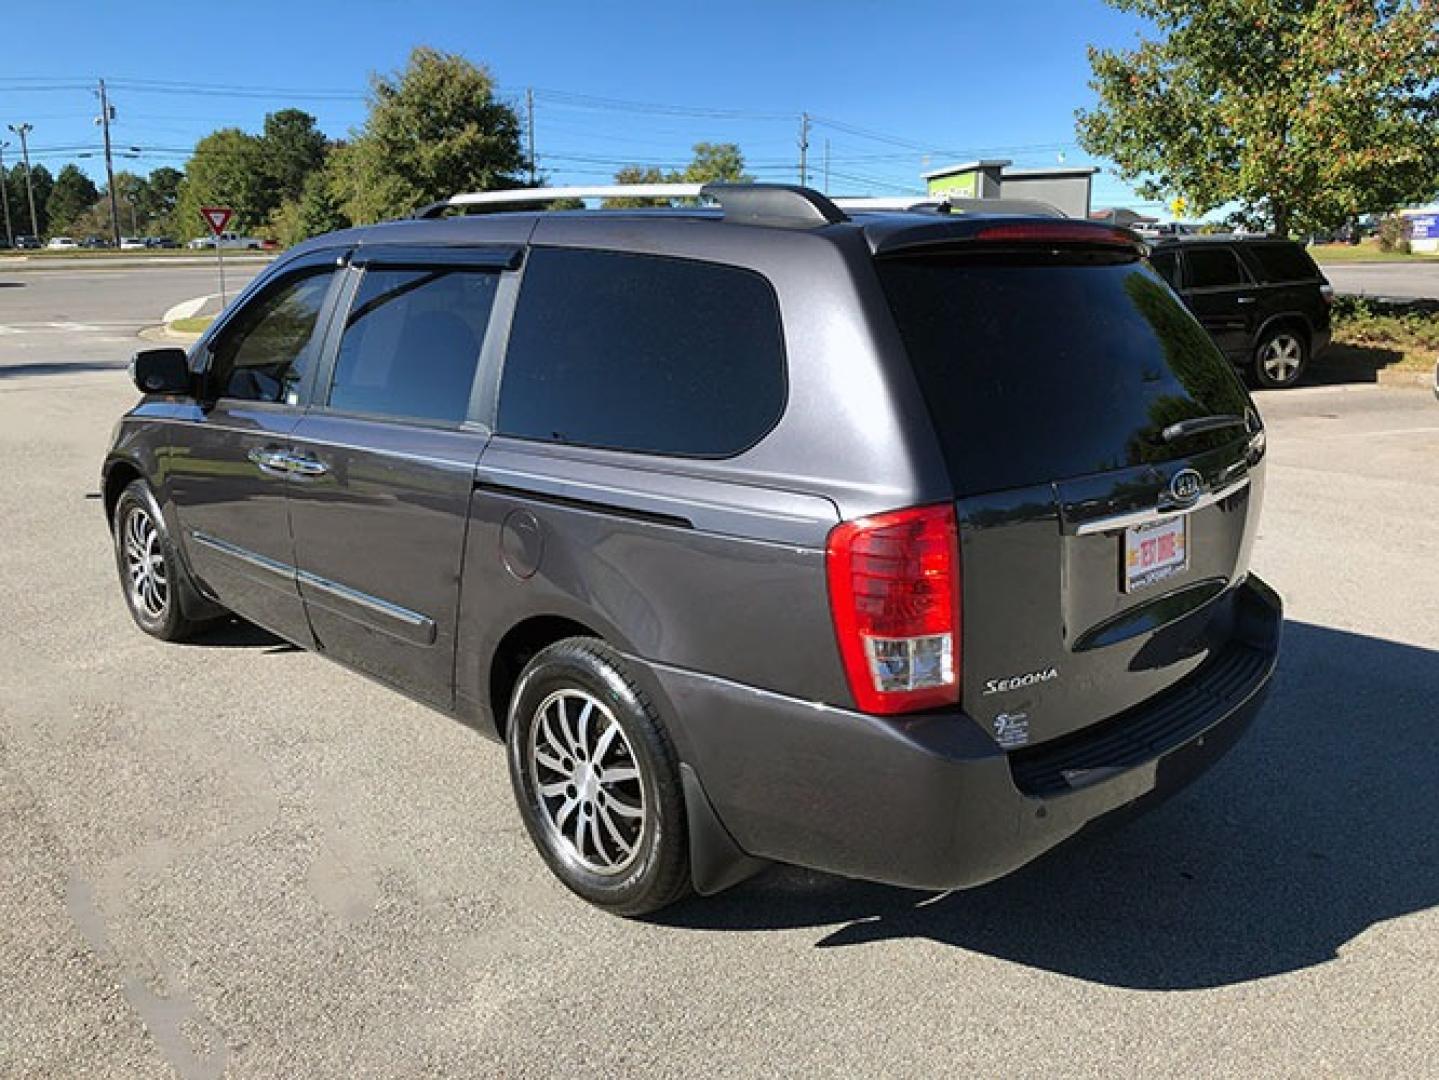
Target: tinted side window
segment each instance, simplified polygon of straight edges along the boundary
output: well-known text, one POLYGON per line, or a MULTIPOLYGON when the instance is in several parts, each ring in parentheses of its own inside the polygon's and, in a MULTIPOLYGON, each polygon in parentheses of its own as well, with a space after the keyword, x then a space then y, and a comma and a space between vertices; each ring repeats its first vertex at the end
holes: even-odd
POLYGON ((367 269, 350 307, 327 399, 331 409, 457 423, 464 421, 500 275, 494 272, 445 268, 428 269, 367 269))
POLYGON ((1261 243, 1247 246, 1246 253, 1258 267, 1263 281, 1273 283, 1316 279, 1321 275, 1308 253, 1295 243, 1261 243))
POLYGON ((1184 255, 1187 271, 1187 286, 1192 289, 1231 286, 1240 284, 1245 279, 1235 254, 1228 248, 1193 245, 1185 249, 1184 255))
POLYGON ((317 332, 317 321, 334 274, 334 267, 323 267, 297 275, 246 306, 222 332, 213 347, 212 376, 218 397, 297 404, 300 384, 313 365, 322 335, 317 332))
POLYGON ((776 423, 785 406, 786 380, 780 316, 774 291, 760 275, 734 267, 652 256, 536 248, 531 252, 520 293, 501 384, 498 427, 502 433, 532 439, 617 449, 695 456, 728 456, 749 448, 776 423))
POLYGON ((1172 286, 1179 288, 1177 254, 1171 250, 1154 252, 1149 259, 1154 270, 1172 286))

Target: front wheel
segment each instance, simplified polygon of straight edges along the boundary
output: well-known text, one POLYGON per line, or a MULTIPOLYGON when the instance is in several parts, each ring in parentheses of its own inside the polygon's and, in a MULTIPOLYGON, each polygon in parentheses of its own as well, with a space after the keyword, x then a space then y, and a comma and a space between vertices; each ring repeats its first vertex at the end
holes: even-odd
POLYGON ((142 480, 134 480, 126 487, 118 499, 113 516, 113 537, 116 560, 128 609, 134 621, 145 633, 164 641, 179 641, 189 639, 206 624, 188 618, 182 609, 180 592, 188 583, 153 494, 142 480))
POLYGON ((543 649, 525 667, 512 698, 507 735, 511 781, 526 829, 551 870, 570 890, 602 909, 627 917, 651 913, 687 895, 690 885, 686 820, 677 756, 659 713, 627 675, 622 659, 598 640, 571 637, 543 649))
POLYGON ((1255 352, 1254 371, 1256 381, 1260 387, 1274 389, 1291 387, 1298 381, 1306 366, 1308 349, 1305 339, 1293 329, 1281 327, 1266 333, 1255 352))

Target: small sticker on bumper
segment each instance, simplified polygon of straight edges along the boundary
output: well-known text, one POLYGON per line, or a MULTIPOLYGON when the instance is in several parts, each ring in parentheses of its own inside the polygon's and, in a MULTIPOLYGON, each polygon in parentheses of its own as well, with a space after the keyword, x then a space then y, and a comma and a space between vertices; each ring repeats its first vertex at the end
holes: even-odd
POLYGON ((993 727, 996 740, 1002 748, 1009 749, 1027 744, 1029 740, 1029 720, 1026 713, 1000 713, 993 719, 993 727))

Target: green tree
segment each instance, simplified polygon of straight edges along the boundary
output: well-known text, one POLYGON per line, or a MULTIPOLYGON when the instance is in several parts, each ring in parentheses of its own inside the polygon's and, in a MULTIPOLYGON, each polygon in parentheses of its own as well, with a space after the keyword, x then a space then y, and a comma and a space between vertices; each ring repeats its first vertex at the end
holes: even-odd
POLYGON ((8 185, 13 227, 16 235, 47 236, 49 229, 47 202, 54 185, 54 179, 44 165, 33 165, 30 171, 30 180, 33 191, 37 222, 31 222, 27 197, 25 171, 23 164, 17 163, 9 168, 8 185))
POLYGON ((75 228, 78 219, 92 207, 99 197, 99 192, 93 181, 74 164, 67 164, 61 169, 45 202, 47 216, 55 232, 64 233, 75 228))
POLYGON ((204 235, 206 227, 199 211, 202 206, 213 205, 230 207, 235 213, 230 229, 243 233, 253 231, 266 222, 277 203, 265 171, 264 150, 260 139, 234 127, 215 131, 198 142, 185 168, 185 177, 177 195, 176 224, 185 238, 204 235))
POLYGON ((348 227, 349 223, 333 190, 333 179, 324 169, 310 173, 299 199, 288 200, 276 213, 273 223, 277 239, 285 246, 292 246, 312 237, 348 227))
POLYGON ((152 213, 152 198, 147 179, 131 172, 121 171, 114 174, 114 183, 117 199, 121 231, 125 235, 148 235, 152 213))
POLYGON ((177 240, 182 239, 189 235, 187 230, 180 228, 176 213, 180 187, 184 179, 184 173, 172 167, 163 166, 152 170, 147 179, 148 206, 151 223, 149 227, 153 233, 170 237, 177 240))
MULTIPOLYGON (((653 166, 628 165, 621 168, 614 174, 614 183, 619 184, 744 182, 752 181, 752 177, 744 172, 744 157, 737 144, 699 142, 692 147, 693 159, 684 169, 666 173, 653 166)), ((671 200, 624 197, 603 200, 603 206, 608 209, 671 205, 671 200)))
POLYGON ((456 55, 421 46, 412 51, 406 69, 392 76, 373 76, 369 116, 351 143, 336 151, 336 192, 348 217, 359 224, 395 216, 462 191, 517 188, 528 165, 521 148, 521 124, 513 108, 497 99, 490 72, 456 55))
POLYGON ((314 116, 298 109, 285 109, 266 115, 260 140, 264 158, 265 173, 271 184, 276 204, 299 199, 309 178, 323 167, 330 142, 317 128, 314 116))
POLYGON ((1089 49, 1098 106, 1077 113, 1079 143, 1091 153, 1111 158, 1146 199, 1181 194, 1198 213, 1236 202, 1238 223, 1268 225, 1277 233, 1335 227, 1356 216, 1434 195, 1439 167, 1439 0, 1106 0, 1112 6, 1150 20, 1161 33, 1156 39, 1142 38, 1134 50, 1089 49))

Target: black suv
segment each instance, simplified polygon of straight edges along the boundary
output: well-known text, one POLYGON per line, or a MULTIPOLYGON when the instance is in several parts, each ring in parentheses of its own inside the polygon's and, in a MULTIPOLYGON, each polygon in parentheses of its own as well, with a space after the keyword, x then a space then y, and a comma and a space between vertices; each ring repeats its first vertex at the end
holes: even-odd
MULTIPOLYGON (((1103 818, 1172 792, 1227 750, 1258 710, 1277 658, 1280 602, 1248 569, 1264 484, 1264 430, 1239 378, 1155 273, 1134 233, 1092 223, 1007 215, 843 212, 817 192, 775 185, 676 186, 719 207, 422 216, 310 240, 262 273, 191 351, 144 351, 132 365, 143 399, 121 422, 104 464, 104 503, 128 608, 143 631, 173 641, 230 611, 341 662, 505 742, 517 805, 540 852, 566 885, 595 904, 628 915, 727 887, 772 860, 921 888, 971 887, 1013 870, 1103 818)), ((512 203, 521 196, 487 192, 451 204, 512 203)))
POLYGON ((1329 344, 1333 290, 1303 246, 1291 241, 1263 237, 1187 236, 1155 241, 1150 259, 1155 269, 1171 284, 1231 361, 1251 376, 1259 387, 1283 389, 1299 381, 1308 362, 1329 344))

